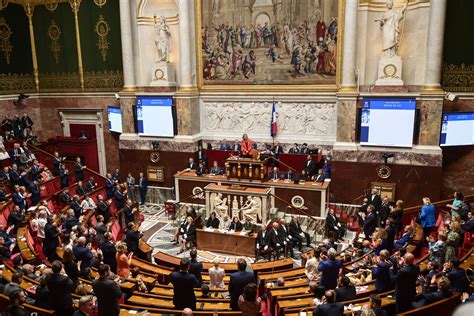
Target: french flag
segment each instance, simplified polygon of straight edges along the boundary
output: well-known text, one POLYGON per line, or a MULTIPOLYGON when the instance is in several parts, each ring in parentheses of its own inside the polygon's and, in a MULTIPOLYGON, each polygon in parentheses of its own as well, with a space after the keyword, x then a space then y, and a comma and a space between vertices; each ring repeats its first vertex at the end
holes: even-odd
POLYGON ((277 136, 276 135, 278 130, 276 117, 276 113, 275 102, 273 102, 272 109, 272 116, 270 129, 271 135, 273 137, 277 136))

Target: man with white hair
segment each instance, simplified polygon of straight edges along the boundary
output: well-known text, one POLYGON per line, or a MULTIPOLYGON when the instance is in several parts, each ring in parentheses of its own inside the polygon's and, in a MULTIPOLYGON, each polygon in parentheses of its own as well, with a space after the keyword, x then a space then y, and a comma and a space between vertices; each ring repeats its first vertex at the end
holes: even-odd
POLYGON ((81 297, 79 301, 79 309, 74 312, 73 316, 88 316, 92 315, 95 306, 94 305, 94 297, 91 295, 87 295, 82 297, 81 297))
POLYGON ((91 244, 89 243, 86 245, 87 242, 86 237, 82 236, 78 238, 77 243, 78 244, 73 247, 73 252, 76 259, 76 260, 81 262, 81 271, 83 271, 87 268, 91 268, 91 261, 93 257, 93 255, 91 249, 91 244))
POLYGON ((337 285, 337 282, 340 270, 342 268, 342 264, 340 260, 336 258, 336 250, 330 248, 327 253, 327 255, 323 253, 321 255, 321 261, 319 262, 318 269, 321 273, 321 285, 325 286, 327 290, 328 289, 335 289, 337 285))

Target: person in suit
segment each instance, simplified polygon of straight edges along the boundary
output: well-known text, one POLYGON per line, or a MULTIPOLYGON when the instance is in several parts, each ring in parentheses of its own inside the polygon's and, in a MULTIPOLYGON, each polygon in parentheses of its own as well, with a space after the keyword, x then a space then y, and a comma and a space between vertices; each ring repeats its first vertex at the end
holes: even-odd
POLYGON ((243 227, 243 226, 238 217, 234 217, 231 224, 230 225, 229 230, 232 231, 237 232, 242 231, 243 227))
POLYGON ((315 168, 315 163, 312 158, 311 155, 307 155, 307 159, 304 166, 303 170, 307 178, 311 178, 313 176, 315 168))
POLYGON ((14 143, 14 147, 9 150, 9 154, 11 163, 14 164, 20 164, 20 156, 22 155, 23 151, 21 148, 19 143, 14 143))
POLYGON ((271 180, 275 181, 279 180, 281 176, 280 177, 280 173, 277 166, 274 166, 272 170, 269 174, 269 180, 271 180))
POLYGON ((283 148, 278 141, 276 141, 270 151, 270 156, 275 159, 272 159, 271 164, 274 166, 278 166, 279 164, 280 163, 276 160, 279 160, 280 156, 283 152, 283 148))
POLYGON ((53 163, 53 174, 56 176, 60 175, 59 174, 59 172, 60 166, 65 159, 65 157, 60 157, 59 153, 58 152, 54 152, 53 163))
POLYGON ((23 192, 22 191, 20 186, 15 186, 15 190, 12 194, 12 198, 14 205, 18 206, 21 211, 23 211, 27 209, 28 208, 27 201, 28 196, 23 192))
POLYGON ((199 287, 199 282, 195 275, 189 273, 190 261, 186 258, 182 258, 180 262, 180 268, 179 272, 173 272, 170 277, 171 282, 173 286, 173 302, 175 309, 179 310, 183 310, 185 308, 191 308, 192 310, 196 310, 196 299, 194 291, 194 288, 199 287))
POLYGON ((206 223, 206 227, 211 228, 218 229, 219 227, 220 222, 218 218, 216 217, 216 213, 214 212, 212 212, 206 223))
POLYGON ((241 145, 239 141, 237 140, 235 140, 233 145, 228 147, 229 148, 224 150, 231 150, 236 152, 240 152, 241 150, 241 145))
POLYGON ((190 242, 194 242, 196 237, 196 230, 194 222, 193 224, 193 219, 191 216, 187 216, 185 225, 184 225, 182 234, 179 236, 181 237, 179 241, 180 245, 180 248, 179 253, 183 253, 186 246, 186 243, 190 242))
POLYGON ((132 200, 128 199, 125 204, 124 209, 123 207, 124 211, 125 222, 128 226, 128 224, 134 221, 134 217, 133 210, 134 212, 133 204, 132 200))
POLYGON ((139 175, 138 183, 138 187, 139 191, 141 204, 144 205, 146 199, 148 184, 147 178, 145 177, 143 172, 140 172, 139 175))
POLYGON ((69 186, 69 172, 68 170, 62 162, 59 166, 59 173, 61 189, 69 186))
POLYGON ((378 189, 374 188, 370 191, 372 192, 367 196, 368 202, 369 205, 373 205, 375 209, 375 215, 380 209, 380 205, 381 207, 382 202, 381 198, 378 192, 378 189))
POLYGON ((86 166, 82 164, 81 159, 80 157, 76 157, 74 167, 76 182, 84 180, 84 169, 86 169, 86 166))
POLYGON ((9 301, 12 303, 5 309, 6 315, 25 316, 29 316, 30 312, 26 310, 23 306, 24 303, 26 303, 26 296, 23 290, 18 290, 13 292, 8 295, 9 301))
POLYGON ((29 191, 31 195, 30 197, 31 205, 33 206, 39 203, 39 202, 41 198, 41 193, 39 185, 39 182, 36 180, 29 184, 29 191))
POLYGON ((142 235, 139 231, 139 229, 140 223, 129 222, 127 228, 128 228, 125 234, 125 242, 127 246, 127 250, 129 253, 132 252, 136 255, 138 256, 142 253, 139 248, 139 243, 142 236, 142 235))
POLYGON ((420 217, 421 224, 423 229, 424 238, 428 238, 431 231, 436 225, 435 210, 435 206, 431 204, 430 198, 426 197, 424 198, 423 199, 423 205, 421 209, 419 217, 420 217))
POLYGON ((103 260, 104 264, 105 264, 109 265, 110 269, 113 273, 116 273, 116 247, 115 247, 112 233, 108 232, 104 234, 105 241, 100 245, 101 252, 102 250, 103 260))
POLYGON ((413 229, 410 225, 406 225, 405 228, 404 232, 400 239, 396 240, 394 244, 394 248, 398 250, 399 250, 405 247, 411 239, 413 234, 413 229))
POLYGON ((53 273, 46 276, 45 281, 50 294, 50 306, 56 313, 56 315, 72 315, 74 311, 73 308, 72 296, 72 292, 74 289, 74 282, 66 275, 60 274, 63 268, 63 264, 59 260, 55 260, 52 264, 51 268, 53 273))
POLYGON ((92 315, 95 310, 94 299, 95 298, 91 295, 85 295, 87 296, 82 296, 79 300, 78 305, 79 309, 75 312, 73 316, 87 316, 92 315))
POLYGON ((194 275, 197 279, 198 280, 199 288, 202 284, 202 276, 201 274, 203 269, 203 265, 202 263, 197 261, 197 251, 194 247, 190 252, 190 258, 189 273, 194 275))
POLYGON ((2 189, 0 189, 0 203, 2 202, 6 202, 8 199, 6 192, 2 189))
POLYGON ((199 176, 204 176, 202 175, 207 174, 207 168, 205 166, 204 162, 199 162, 198 167, 196 170, 196 175, 199 176))
POLYGON ((100 193, 97 197, 98 201, 97 206, 97 213, 98 215, 102 215, 104 218, 104 223, 108 223, 110 219, 111 216, 110 211, 110 203, 109 201, 105 201, 102 195, 100 193))
POLYGON ((313 177, 315 182, 324 182, 326 178, 326 176, 323 169, 319 169, 317 174, 313 177))
POLYGON ((401 260, 400 265, 402 267, 394 277, 395 285, 396 307, 396 313, 400 313, 411 309, 411 303, 415 300, 416 294, 416 289, 418 276, 420 271, 419 266, 414 265, 414 256, 410 253, 406 253, 401 260))
POLYGON ((389 203, 388 197, 386 196, 384 196, 382 200, 378 214, 378 219, 379 227, 385 227, 386 221, 390 214, 391 210, 391 206, 389 203))
POLYGON ((336 295, 334 290, 329 290, 325 292, 325 294, 322 300, 323 302, 314 309, 313 314, 315 316, 342 316, 344 313, 344 306, 341 302, 336 302, 336 295))
POLYGON ((454 257, 447 262, 443 266, 443 272, 449 280, 451 284, 451 290, 459 292, 467 292, 469 288, 469 280, 466 276, 466 270, 460 267, 461 262, 458 258, 454 257))
POLYGON ((81 197, 86 195, 86 190, 83 185, 82 181, 78 181, 75 191, 77 195, 81 196, 81 197))
POLYGON ((307 143, 303 143, 301 148, 299 152, 300 154, 304 154, 308 155, 310 152, 309 147, 308 149, 308 145, 307 143))
POLYGON ((281 250, 284 250, 284 236, 281 235, 279 227, 280 226, 278 222, 273 222, 269 233, 270 243, 271 247, 275 250, 277 260, 278 259, 280 258, 281 250))
POLYGON ((10 182, 11 184, 10 171, 10 167, 6 166, 5 166, 0 173, 0 180, 3 182, 10 182))
POLYGON ((120 277, 116 276, 114 280, 110 280, 110 267, 106 264, 101 264, 98 269, 99 278, 92 282, 92 287, 97 298, 98 312, 98 316, 118 316, 120 312, 119 300, 122 294, 118 282, 120 281, 120 277))
POLYGON ((269 261, 270 261, 271 251, 272 250, 271 243, 271 239, 270 234, 267 230, 267 226, 266 225, 262 225, 260 230, 257 235, 256 242, 256 247, 255 252, 257 260, 260 256, 260 254, 266 255, 268 260, 269 261))
POLYGON ((292 154, 299 154, 300 152, 300 151, 299 147, 297 143, 293 143, 295 144, 290 148, 289 153, 292 154))
POLYGON ((95 181, 94 177, 90 176, 88 180, 85 185, 86 192, 89 193, 93 191, 97 188, 97 183, 95 181))
POLYGON ((346 276, 342 276, 339 281, 338 289, 337 287, 335 290, 336 298, 336 302, 343 302, 355 299, 356 297, 356 290, 355 286, 351 284, 350 279, 346 276))
POLYGON ((291 258, 295 258, 294 251, 294 246, 297 242, 297 240, 293 238, 289 232, 289 228, 287 223, 285 219, 281 219, 279 225, 279 234, 282 241, 283 239, 283 245, 285 249, 285 257, 287 256, 289 251, 291 258))
POLYGON ((43 240, 43 252, 50 262, 54 261, 56 258, 56 249, 59 245, 58 237, 60 236, 60 233, 55 222, 54 221, 52 216, 47 216, 47 222, 45 225, 44 230, 45 236, 43 240))
POLYGON ((323 254, 321 256, 321 261, 320 261, 317 269, 321 272, 321 285, 325 286, 327 290, 328 289, 336 289, 337 281, 342 264, 340 260, 336 258, 336 250, 333 248, 329 248, 327 256, 323 254))
POLYGON ((207 152, 203 149, 202 145, 198 145, 198 149, 197 154, 198 162, 203 162, 205 167, 206 166, 208 165, 208 159, 206 153, 207 152))
POLYGON ((213 258, 213 267, 209 268, 208 272, 209 272, 210 281, 209 285, 211 289, 221 289, 225 287, 224 279, 225 275, 225 271, 224 269, 219 267, 220 261, 222 260, 218 257, 213 258))
POLYGON ((119 168, 116 168, 112 174, 112 178, 113 180, 117 185, 117 183, 121 183, 121 177, 119 168))
POLYGON ((13 227, 12 231, 11 229, 11 234, 15 235, 16 236, 17 231, 19 227, 24 220, 24 216, 21 213, 21 211, 18 205, 15 205, 12 210, 7 219, 7 223, 9 227, 13 227))
POLYGON ((198 165, 194 160, 193 158, 189 158, 189 159, 188 163, 184 166, 185 171, 196 170, 198 169, 198 165))
POLYGON ((75 214, 76 218, 78 218, 81 216, 82 212, 82 208, 80 198, 78 195, 74 195, 70 204, 70 208, 73 209, 75 214))
POLYGON ((107 179, 106 180, 105 184, 106 190, 106 194, 108 199, 112 198, 114 195, 115 183, 112 177, 111 173, 107 173, 106 176, 107 179))
POLYGON ((339 240, 343 238, 345 231, 344 229, 337 218, 334 212, 334 209, 330 208, 329 207, 329 211, 326 217, 326 226, 328 230, 329 233, 333 236, 335 240, 339 240))
POLYGON ((290 169, 284 174, 283 179, 286 181, 293 181, 295 179, 295 175, 291 169, 290 169))
POLYGON ((446 277, 442 276, 437 282, 437 290, 433 292, 428 290, 428 287, 426 283, 426 280, 420 277, 419 281, 422 287, 423 292, 420 299, 412 303, 412 308, 419 308, 436 302, 449 297, 453 294, 450 288, 451 284, 450 280, 446 277))
POLYGON ((43 171, 37 159, 35 159, 30 169, 30 173, 33 181, 41 180, 41 174, 43 171))
POLYGON ((365 237, 365 239, 370 240, 371 240, 371 237, 375 230, 377 225, 377 219, 375 213, 375 207, 371 204, 369 204, 367 208, 367 214, 364 219, 364 224, 363 229, 365 237))
POLYGON ((220 167, 219 168, 218 163, 219 162, 215 161, 214 160, 213 165, 210 170, 210 174, 213 175, 218 175, 222 173, 222 171, 220 167))
POLYGON ((76 259, 76 260, 81 262, 80 269, 81 267, 81 271, 83 271, 87 268, 91 268, 91 261, 93 257, 91 250, 92 248, 90 243, 87 243, 87 241, 86 237, 82 236, 78 238, 77 243, 73 248, 73 252, 76 259))
POLYGON ((255 278, 254 274, 250 272, 246 272, 246 268, 247 264, 243 258, 239 258, 237 262, 238 271, 231 274, 229 284, 229 291, 231 299, 230 300, 230 306, 232 310, 237 311, 239 310, 238 301, 239 297, 243 294, 244 287, 248 284, 255 283, 255 278))
POLYGON ((119 184, 118 183, 115 187, 114 195, 116 210, 118 211, 124 208, 126 194, 126 190, 122 192, 119 184))
MULTIPOLYGON (((370 308, 368 310, 372 312, 373 312, 374 316, 387 316, 387 312, 383 309, 381 308, 382 304, 382 300, 380 296, 376 294, 371 294, 369 298, 369 304, 370 308)), ((363 311, 365 310, 364 308, 363 311)))
POLYGON ((13 164, 8 172, 9 174, 10 181, 12 186, 21 185, 21 175, 19 170, 17 164, 13 164))
POLYGON ((384 292, 389 290, 392 288, 391 283, 391 276, 390 269, 392 265, 389 260, 390 255, 388 251, 385 249, 380 251, 379 257, 373 257, 372 275, 372 279, 375 279, 375 288, 377 292, 384 292))

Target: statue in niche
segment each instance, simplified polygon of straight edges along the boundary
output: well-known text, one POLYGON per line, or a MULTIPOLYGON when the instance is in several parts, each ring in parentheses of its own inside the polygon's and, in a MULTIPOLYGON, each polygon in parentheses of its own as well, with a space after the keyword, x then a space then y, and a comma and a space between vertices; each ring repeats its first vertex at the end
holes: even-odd
POLYGON ((380 26, 383 32, 383 49, 382 47, 383 56, 391 58, 398 55, 398 51, 400 44, 400 22, 404 19, 406 10, 408 5, 408 0, 406 2, 401 12, 398 12, 393 9, 394 4, 394 0, 387 0, 387 10, 384 14, 381 19, 374 21, 380 23, 380 26))
POLYGON ((218 193, 214 198, 213 202, 213 212, 217 213, 216 214, 216 217, 220 220, 222 220, 224 216, 227 216, 228 214, 227 198, 222 198, 222 193, 218 193))
POLYGON ((244 220, 248 218, 252 221, 250 222, 257 223, 257 218, 262 218, 262 214, 260 199, 257 197, 247 196, 247 200, 241 209, 243 218, 244 220))
POLYGON ((171 38, 171 34, 168 26, 166 22, 166 18, 163 16, 160 17, 158 23, 156 21, 156 16, 154 17, 155 21, 156 37, 155 36, 156 59, 156 63, 164 62, 169 63, 170 45, 171 38))
POLYGON ((235 195, 232 203, 232 209, 238 209, 239 207, 238 203, 237 198, 235 195))

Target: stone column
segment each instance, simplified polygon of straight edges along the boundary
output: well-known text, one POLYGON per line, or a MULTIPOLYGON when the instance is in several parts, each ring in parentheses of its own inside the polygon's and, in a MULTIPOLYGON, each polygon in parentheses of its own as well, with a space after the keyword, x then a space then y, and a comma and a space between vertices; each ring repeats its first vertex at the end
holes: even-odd
POLYGON ((443 49, 447 0, 430 1, 430 18, 428 34, 427 54, 426 71, 424 87, 424 90, 441 90, 441 77, 442 67, 443 49))
POLYGON ((122 58, 124 81, 124 90, 132 90, 135 86, 134 68, 133 51, 133 43, 131 23, 131 16, 130 11, 129 0, 119 0, 120 10, 121 41, 122 49, 122 58))
POLYGON ((194 43, 191 42, 191 32, 190 21, 192 21, 190 18, 190 5, 191 1, 187 0, 178 0, 179 16, 179 44, 180 56, 179 60, 180 64, 180 81, 179 85, 181 90, 189 90, 193 88, 192 79, 192 71, 191 55, 192 49, 191 47, 194 43))
POLYGON ((344 28, 343 49, 342 74, 341 91, 355 91, 356 87, 356 81, 355 77, 356 63, 357 39, 357 28, 358 6, 358 0, 347 0, 345 6, 344 28))

